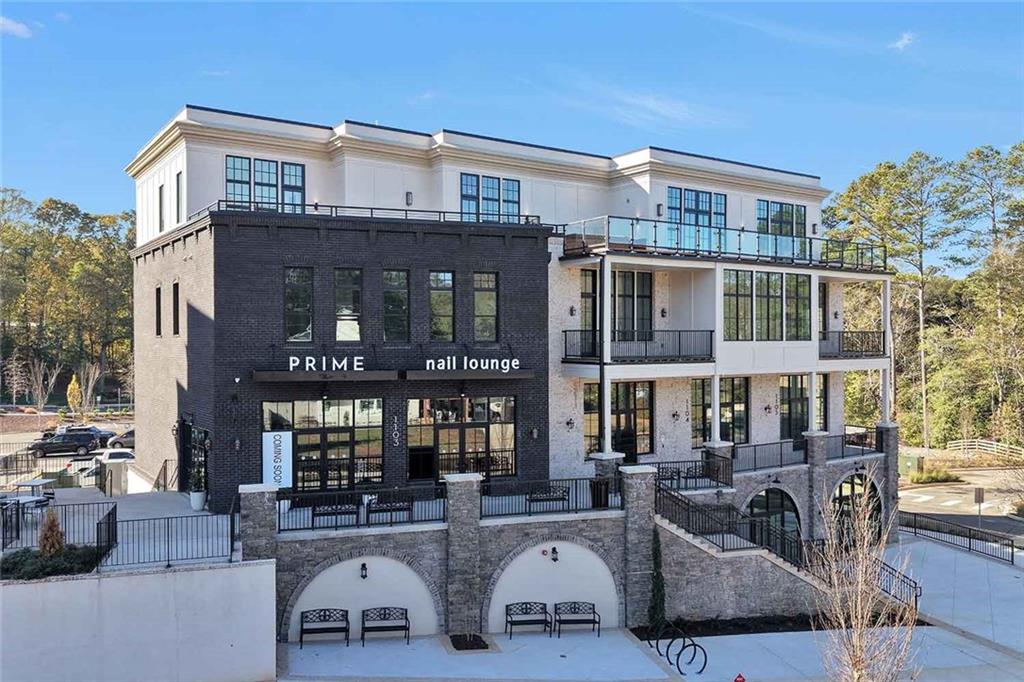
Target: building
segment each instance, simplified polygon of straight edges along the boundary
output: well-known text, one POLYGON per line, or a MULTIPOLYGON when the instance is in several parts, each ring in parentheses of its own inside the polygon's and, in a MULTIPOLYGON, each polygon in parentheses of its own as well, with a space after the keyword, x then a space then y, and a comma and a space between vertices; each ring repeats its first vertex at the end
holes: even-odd
MULTIPOLYGON (((186 105, 126 167, 137 186, 138 245, 135 250, 136 449, 139 472, 156 479, 175 468, 182 488, 193 478, 216 510, 230 509, 240 485, 267 484, 291 505, 275 520, 280 532, 288 514, 318 509, 296 493, 410 489, 417 505, 452 494, 456 473, 480 473, 490 486, 461 500, 443 536, 406 542, 390 556, 450 556, 432 568, 439 623, 463 622, 481 584, 514 555, 516 534, 494 529, 499 488, 542 481, 548 494, 614 470, 615 464, 654 464, 657 481, 697 500, 712 491, 716 502, 810 540, 820 534, 816 508, 829 502, 844 507, 871 491, 887 514, 895 509, 895 429, 890 416, 890 279, 884 247, 826 239, 821 233, 821 202, 830 194, 815 176, 653 147, 609 157, 447 130, 429 134, 350 121, 329 127, 186 105), (880 424, 850 427, 844 417, 844 373, 878 371, 883 386, 880 424), (867 288, 878 302, 878 321, 871 330, 844 328, 844 294, 850 286, 867 288), (488 562, 452 564, 453 544, 464 543, 488 562)), ((642 470, 632 471, 634 493, 591 487, 558 500, 626 510, 625 525, 578 530, 587 547, 635 547, 651 534, 630 531, 629 508, 658 510, 642 470)), ((356 561, 359 551, 334 539, 321 551, 261 539, 257 553, 278 558, 279 594, 293 593, 281 616, 283 637, 295 624, 289 615, 315 561, 356 561)), ((608 559, 622 614, 642 612, 643 589, 629 584, 643 550, 627 549, 624 557, 608 559)), ((370 522, 357 501, 354 524, 370 522)), ((528 487, 506 487, 521 502, 528 487)))

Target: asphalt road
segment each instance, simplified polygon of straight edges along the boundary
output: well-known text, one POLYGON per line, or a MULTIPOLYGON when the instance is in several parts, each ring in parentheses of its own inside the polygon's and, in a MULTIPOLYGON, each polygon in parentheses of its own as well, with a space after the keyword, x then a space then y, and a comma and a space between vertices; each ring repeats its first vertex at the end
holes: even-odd
POLYGON ((979 527, 978 505, 974 503, 974 487, 985 487, 985 499, 981 511, 981 528, 1013 535, 1024 541, 1024 523, 1004 515, 1008 503, 1017 497, 1007 477, 1007 470, 1000 469, 968 470, 955 470, 963 482, 919 487, 913 486, 901 489, 899 506, 901 510, 926 514, 965 525, 979 527))

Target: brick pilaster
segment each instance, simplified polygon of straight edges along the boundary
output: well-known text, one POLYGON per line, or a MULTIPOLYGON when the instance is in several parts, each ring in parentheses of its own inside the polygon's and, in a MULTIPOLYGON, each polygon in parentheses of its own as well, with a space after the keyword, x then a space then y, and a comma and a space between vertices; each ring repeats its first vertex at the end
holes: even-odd
POLYGON ((276 558, 277 552, 277 487, 269 484, 248 484, 239 486, 240 512, 240 524, 239 529, 243 560, 256 560, 276 558))
POLYGON ((479 608, 481 589, 479 570, 480 540, 480 505, 482 476, 478 474, 450 474, 444 477, 447 489, 448 520, 447 563, 447 633, 452 634, 473 634, 481 632, 481 616, 479 608))
MULTIPOLYGON (((898 510, 898 482, 899 476, 898 457, 899 453, 898 426, 895 422, 881 422, 876 425, 877 448, 885 453, 882 489, 880 493, 883 499, 883 513, 891 515, 896 514, 898 510)), ((888 540, 894 543, 897 539, 898 519, 893 519, 888 540)))
POLYGON ((625 600, 626 626, 631 627, 646 624, 651 594, 653 563, 654 495, 656 467, 647 465, 621 466, 625 513, 626 540, 625 565, 625 600))
POLYGON ((597 452, 590 455, 588 459, 594 462, 595 470, 595 477, 600 478, 610 478, 615 476, 619 467, 622 463, 625 457, 624 453, 608 452, 597 452))
POLYGON ((808 484, 808 494, 807 498, 809 506, 805 514, 807 520, 803 525, 804 539, 814 539, 823 537, 824 527, 822 516, 822 510, 827 508, 830 492, 827 488, 827 438, 829 434, 824 431, 809 431, 802 433, 806 440, 806 452, 809 469, 807 480, 808 484))

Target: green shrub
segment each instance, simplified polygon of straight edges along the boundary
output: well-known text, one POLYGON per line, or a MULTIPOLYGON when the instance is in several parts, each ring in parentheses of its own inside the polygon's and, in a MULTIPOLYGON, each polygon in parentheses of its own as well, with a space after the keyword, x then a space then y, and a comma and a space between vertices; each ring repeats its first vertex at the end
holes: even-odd
POLYGON ((922 472, 911 473, 910 481, 915 484, 932 483, 959 482, 963 480, 957 475, 945 469, 935 468, 926 469, 922 472))
POLYGON ((1024 499, 1018 501, 1014 503, 1013 502, 1014 514, 1018 516, 1024 516, 1024 499))
POLYGON ((57 413, 58 417, 62 420, 66 419, 68 415, 68 411, 66 408, 62 407, 58 409, 57 413))
POLYGON ((4 556, 0 564, 0 574, 4 579, 29 580, 61 575, 67 575, 93 572, 99 562, 99 555, 96 547, 68 545, 49 558, 43 558, 36 549, 23 549, 4 556))

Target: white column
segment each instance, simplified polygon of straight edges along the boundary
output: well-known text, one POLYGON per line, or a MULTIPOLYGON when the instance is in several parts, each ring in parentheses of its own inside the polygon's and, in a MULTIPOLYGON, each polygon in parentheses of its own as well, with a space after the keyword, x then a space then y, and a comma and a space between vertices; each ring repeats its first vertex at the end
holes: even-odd
POLYGON ((709 440, 716 443, 721 440, 721 430, 720 426, 721 422, 720 397, 720 378, 717 373, 712 376, 711 383, 711 404, 712 408, 711 429, 709 436, 709 440))
POLYGON ((817 400, 816 401, 818 379, 817 372, 813 371, 808 374, 808 405, 807 409, 808 421, 807 432, 813 432, 818 431, 816 424, 817 400))
POLYGON ((613 452, 612 439, 611 401, 612 397, 611 383, 604 366, 611 362, 612 338, 612 302, 611 298, 612 284, 612 272, 611 265, 605 256, 600 259, 600 304, 601 308, 600 321, 601 352, 600 391, 600 403, 602 432, 601 436, 602 452, 613 452))
POLYGON ((891 280, 887 278, 883 282, 883 288, 881 304, 882 326, 884 336, 883 345, 887 363, 886 368, 881 371, 881 384, 880 388, 881 398, 881 422, 888 424, 892 422, 891 396, 892 390, 892 369, 893 364, 891 314, 891 280))

